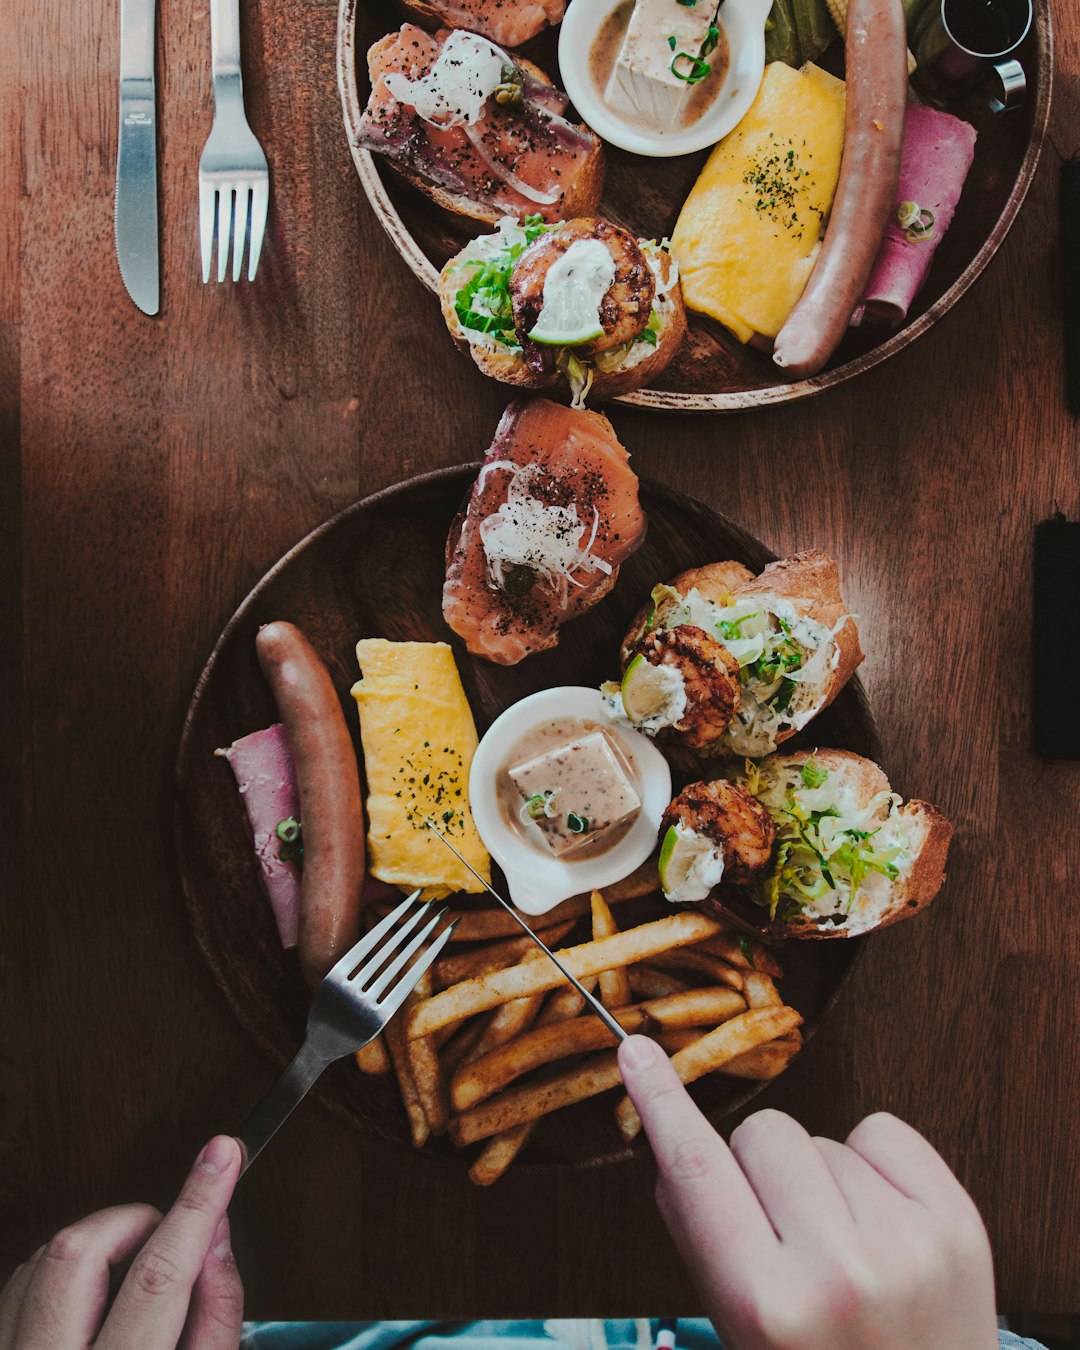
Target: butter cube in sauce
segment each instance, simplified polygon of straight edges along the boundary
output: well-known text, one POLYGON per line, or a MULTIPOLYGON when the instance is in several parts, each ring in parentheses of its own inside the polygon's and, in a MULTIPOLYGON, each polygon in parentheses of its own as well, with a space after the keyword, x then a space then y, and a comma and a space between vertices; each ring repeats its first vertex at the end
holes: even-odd
POLYGON ((641 798, 605 732, 596 731, 556 745, 508 768, 507 774, 521 798, 522 819, 537 824, 550 850, 558 857, 588 845, 591 852, 599 852, 616 841, 641 810, 641 798))

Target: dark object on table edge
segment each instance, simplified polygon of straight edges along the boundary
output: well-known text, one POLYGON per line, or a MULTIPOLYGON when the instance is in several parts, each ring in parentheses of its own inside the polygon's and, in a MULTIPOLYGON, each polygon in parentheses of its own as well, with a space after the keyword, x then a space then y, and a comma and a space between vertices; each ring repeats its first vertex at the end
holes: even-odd
MULTIPOLYGON (((1072 676, 1080 664, 1080 522, 1069 522, 1061 512, 1037 525, 1035 540, 1032 652, 1032 742, 1035 753, 1047 760, 1080 760, 1080 701, 1068 695, 1072 676)), ((1080 282, 1080 258, 1077 269, 1080 282)), ((1080 345, 1077 360, 1080 366, 1080 345)))

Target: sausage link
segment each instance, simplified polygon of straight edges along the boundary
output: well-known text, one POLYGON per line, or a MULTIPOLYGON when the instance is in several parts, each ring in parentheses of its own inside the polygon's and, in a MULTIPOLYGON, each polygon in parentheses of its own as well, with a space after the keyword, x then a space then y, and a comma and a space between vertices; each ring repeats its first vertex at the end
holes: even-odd
POLYGON ((328 670, 302 632, 292 624, 276 621, 261 628, 256 637, 256 650, 260 666, 271 687, 292 748, 300 795, 304 850, 298 947, 301 969, 309 985, 316 986, 334 963, 358 941, 361 893, 365 872, 364 824, 356 756, 328 670))
POLYGON ((846 96, 844 143, 839 181, 823 244, 806 288, 775 340, 773 362, 800 379, 820 372, 841 340, 865 287, 881 243, 894 198, 899 173, 907 87, 906 29, 902 0, 849 0, 845 38, 846 96))

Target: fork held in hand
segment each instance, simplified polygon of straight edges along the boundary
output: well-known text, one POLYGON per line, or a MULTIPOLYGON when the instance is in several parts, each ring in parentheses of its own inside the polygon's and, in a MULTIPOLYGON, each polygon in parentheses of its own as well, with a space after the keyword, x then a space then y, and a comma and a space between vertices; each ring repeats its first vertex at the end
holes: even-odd
POLYGON ((443 906, 416 932, 418 923, 432 908, 414 893, 381 921, 334 966, 314 991, 305 1042, 286 1070, 256 1108, 237 1135, 245 1150, 242 1174, 329 1064, 368 1044, 383 1029, 449 940, 457 921, 447 926, 407 970, 406 966, 436 928, 447 909, 443 906))
POLYGON ((251 221, 248 245, 248 280, 254 279, 263 242, 269 203, 269 172, 265 154, 249 126, 244 109, 240 57, 239 0, 210 0, 212 65, 215 112, 212 127, 201 156, 199 168, 200 229, 203 282, 209 282, 216 222, 218 243, 217 281, 225 281, 231 247, 233 282, 241 276, 249 212, 251 221))

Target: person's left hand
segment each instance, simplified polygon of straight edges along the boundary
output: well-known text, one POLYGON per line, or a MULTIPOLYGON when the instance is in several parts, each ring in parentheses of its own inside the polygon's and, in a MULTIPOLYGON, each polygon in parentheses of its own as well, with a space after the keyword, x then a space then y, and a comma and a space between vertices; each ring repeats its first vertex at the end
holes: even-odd
POLYGON ((99 1211, 62 1230, 15 1271, 0 1295, 0 1350, 83 1350, 90 1345, 102 1350, 236 1350, 241 1332, 244 1290, 230 1249, 227 1210, 239 1173, 242 1152, 235 1138, 217 1136, 202 1150, 176 1202, 164 1217, 148 1205, 123 1205, 99 1211), (127 1265, 127 1272, 110 1307, 110 1277, 127 1265))

